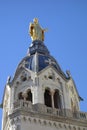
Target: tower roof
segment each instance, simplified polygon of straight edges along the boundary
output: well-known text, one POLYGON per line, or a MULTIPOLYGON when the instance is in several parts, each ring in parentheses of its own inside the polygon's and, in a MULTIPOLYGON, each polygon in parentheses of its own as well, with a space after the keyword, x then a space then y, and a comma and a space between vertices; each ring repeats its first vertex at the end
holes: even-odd
POLYGON ((37 73, 41 71, 46 68, 46 67, 51 66, 65 78, 66 78, 68 77, 64 74, 59 65, 55 59, 56 58, 53 58, 50 54, 50 53, 47 48, 43 42, 44 41, 36 40, 34 41, 33 41, 28 50, 28 52, 27 56, 25 56, 19 64, 16 72, 17 73, 20 68, 21 67, 25 67, 25 68, 37 73))

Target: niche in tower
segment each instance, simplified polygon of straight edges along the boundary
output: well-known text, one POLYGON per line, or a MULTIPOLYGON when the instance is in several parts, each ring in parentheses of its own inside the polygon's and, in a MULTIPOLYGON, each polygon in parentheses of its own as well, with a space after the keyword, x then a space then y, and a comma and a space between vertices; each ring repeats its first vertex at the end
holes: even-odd
POLYGON ((59 92, 59 90, 55 90, 54 97, 54 107, 58 109, 62 108, 61 107, 61 102, 59 92))
POLYGON ((21 91, 18 95, 18 99, 21 100, 23 100, 23 98, 24 100, 23 95, 21 91))
POLYGON ((32 103, 32 94, 30 89, 28 90, 27 91, 27 96, 26 101, 31 101, 32 103))
POLYGON ((52 103, 50 90, 49 88, 47 89, 45 89, 44 97, 45 105, 49 107, 52 107, 52 103))

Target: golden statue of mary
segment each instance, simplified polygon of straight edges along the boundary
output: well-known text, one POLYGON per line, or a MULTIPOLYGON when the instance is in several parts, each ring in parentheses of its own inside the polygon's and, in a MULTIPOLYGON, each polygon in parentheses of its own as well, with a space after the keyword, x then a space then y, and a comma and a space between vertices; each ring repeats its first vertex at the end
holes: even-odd
POLYGON ((48 30, 46 29, 42 29, 39 24, 38 21, 38 19, 36 18, 34 18, 33 23, 30 23, 29 30, 30 35, 32 40, 34 41, 35 40, 39 40, 44 41, 44 32, 48 30))

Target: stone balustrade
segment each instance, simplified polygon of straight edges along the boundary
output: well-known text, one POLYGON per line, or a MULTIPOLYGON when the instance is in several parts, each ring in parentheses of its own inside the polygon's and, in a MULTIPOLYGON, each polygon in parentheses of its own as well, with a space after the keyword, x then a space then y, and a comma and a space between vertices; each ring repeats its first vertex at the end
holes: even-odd
POLYGON ((43 113, 42 114, 44 113, 46 115, 53 115, 59 117, 65 117, 77 119, 82 120, 87 120, 87 113, 79 111, 74 111, 74 112, 69 109, 59 109, 48 107, 47 106, 43 104, 38 104, 40 103, 36 104, 32 104, 31 102, 22 100, 17 100, 19 101, 14 102, 14 107, 13 111, 17 110, 18 109, 30 111, 36 112, 35 111, 39 113, 43 113))

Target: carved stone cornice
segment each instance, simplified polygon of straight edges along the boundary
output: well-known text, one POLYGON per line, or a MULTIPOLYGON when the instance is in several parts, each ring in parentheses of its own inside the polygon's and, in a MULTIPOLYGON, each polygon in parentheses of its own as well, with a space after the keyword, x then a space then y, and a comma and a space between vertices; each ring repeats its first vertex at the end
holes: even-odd
POLYGON ((37 117, 39 121, 40 119, 45 120, 52 122, 56 122, 61 124, 61 123, 69 125, 70 124, 75 126, 86 127, 87 127, 87 120, 76 119, 71 117, 66 117, 65 115, 65 117, 61 115, 60 116, 56 114, 53 115, 50 110, 50 113, 43 112, 43 109, 42 111, 38 111, 38 108, 37 110, 36 108, 37 111, 34 110, 36 109, 33 110, 34 109, 29 110, 25 109, 19 109, 21 108, 17 109, 16 109, 13 113, 9 115, 10 119, 13 119, 19 116, 23 116, 28 118, 29 119, 31 117, 36 119, 37 117))

